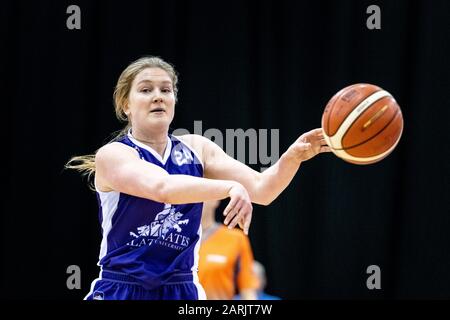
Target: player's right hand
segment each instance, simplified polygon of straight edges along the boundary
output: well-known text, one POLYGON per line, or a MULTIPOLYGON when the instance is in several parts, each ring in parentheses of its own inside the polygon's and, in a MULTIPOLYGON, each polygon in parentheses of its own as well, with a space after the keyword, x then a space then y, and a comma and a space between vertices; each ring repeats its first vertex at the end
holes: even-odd
POLYGON ((225 218, 224 223, 226 226, 227 224, 230 229, 233 228, 238 224, 247 236, 250 225, 252 217, 252 211, 253 209, 249 194, 245 188, 240 184, 236 182, 230 190, 229 193, 230 201, 224 211, 225 218))
POLYGON ((302 161, 308 160, 320 153, 325 152, 330 152, 331 150, 324 139, 323 132, 322 128, 318 128, 307 132, 303 134, 297 139, 295 143, 290 146, 289 151, 293 153, 296 157, 302 161))

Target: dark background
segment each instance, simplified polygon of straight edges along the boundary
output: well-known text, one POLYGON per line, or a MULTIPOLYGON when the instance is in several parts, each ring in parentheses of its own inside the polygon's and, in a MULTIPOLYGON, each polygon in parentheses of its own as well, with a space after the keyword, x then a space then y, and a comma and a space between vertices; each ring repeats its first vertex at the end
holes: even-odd
POLYGON ((179 96, 173 128, 186 128, 192 132, 194 120, 203 120, 203 129, 280 129, 280 154, 303 132, 320 126, 322 111, 332 95, 347 85, 364 82, 378 85, 392 93, 402 108, 405 124, 402 139, 394 152, 381 162, 368 166, 350 165, 330 154, 321 155, 305 163, 284 193, 268 207, 256 206, 250 235, 256 258, 266 266, 269 279, 267 291, 286 299, 406 298, 421 299, 450 298, 449 136, 450 80, 450 1, 174 1, 47 1, 27 2, 14 0, 1 2, 0 27, 2 43, 1 84, 4 126, 2 159, 4 164, 1 228, 1 297, 8 299, 80 299, 87 294, 91 282, 98 274, 97 259, 101 240, 95 195, 77 173, 63 170, 64 163, 72 156, 91 153, 108 141, 111 133, 124 126, 115 119, 112 102, 113 89, 120 73, 130 62, 144 55, 157 55, 174 64, 180 75, 179 96), (81 30, 68 30, 66 9, 71 3, 81 7, 81 30), (381 7, 381 30, 368 30, 366 9, 371 3, 381 7), (68 265, 81 266, 82 290, 67 290, 68 265), (381 290, 368 290, 366 268, 374 264, 381 268, 381 290))

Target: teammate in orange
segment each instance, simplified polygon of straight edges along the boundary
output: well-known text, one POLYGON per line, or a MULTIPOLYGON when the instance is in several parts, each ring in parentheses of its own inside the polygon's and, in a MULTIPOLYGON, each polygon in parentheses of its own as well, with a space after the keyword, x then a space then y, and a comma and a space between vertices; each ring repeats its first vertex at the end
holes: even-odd
POLYGON ((248 238, 240 229, 230 229, 222 224, 217 222, 215 218, 215 212, 220 203, 219 201, 209 201, 204 202, 202 216, 202 240, 199 253, 199 280, 206 293, 207 299, 216 300, 231 300, 238 293, 243 300, 253 300, 257 299, 257 289, 259 285, 259 281, 253 270, 253 255, 250 243, 248 238))

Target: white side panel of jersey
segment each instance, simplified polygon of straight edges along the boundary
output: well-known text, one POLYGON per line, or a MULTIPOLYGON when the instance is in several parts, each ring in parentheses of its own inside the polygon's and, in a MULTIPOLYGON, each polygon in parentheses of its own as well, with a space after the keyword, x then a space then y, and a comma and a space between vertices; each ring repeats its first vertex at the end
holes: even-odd
POLYGON ((116 212, 120 196, 120 193, 115 191, 107 192, 102 192, 97 190, 101 201, 102 215, 102 224, 103 236, 100 250, 99 261, 106 255, 107 251, 107 238, 110 231, 112 227, 112 219, 115 212, 116 212))
POLYGON ((206 294, 202 285, 200 284, 198 276, 199 251, 201 243, 202 235, 202 228, 200 224, 197 234, 199 235, 199 238, 195 246, 194 251, 194 263, 192 268, 193 282, 197 289, 198 296, 198 300, 207 300, 206 294))

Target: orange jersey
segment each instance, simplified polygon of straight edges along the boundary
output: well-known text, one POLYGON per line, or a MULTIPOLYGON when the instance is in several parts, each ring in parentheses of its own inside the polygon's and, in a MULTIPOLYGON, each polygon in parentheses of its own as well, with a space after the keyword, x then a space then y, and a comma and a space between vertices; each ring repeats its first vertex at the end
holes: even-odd
POLYGON ((208 299, 212 299, 231 300, 236 293, 246 289, 256 289, 258 286, 258 279, 254 274, 252 270, 253 260, 253 255, 248 237, 240 229, 228 229, 224 224, 216 227, 212 234, 201 243, 199 254, 199 280, 205 290, 208 299))

